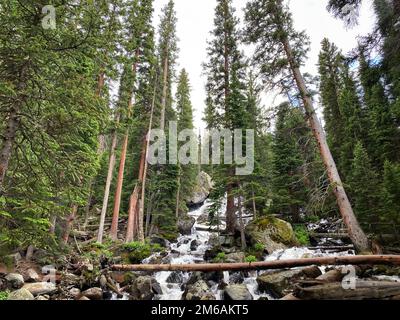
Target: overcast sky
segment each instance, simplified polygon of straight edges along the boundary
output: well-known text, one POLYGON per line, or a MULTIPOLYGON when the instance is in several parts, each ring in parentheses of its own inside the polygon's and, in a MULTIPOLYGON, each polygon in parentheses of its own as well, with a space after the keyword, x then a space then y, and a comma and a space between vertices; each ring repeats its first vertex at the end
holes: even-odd
MULTIPOLYGON (((202 121, 205 96, 205 79, 202 75, 202 64, 207 58, 206 53, 207 41, 210 37, 210 32, 213 28, 214 11, 216 4, 216 0, 175 0, 178 21, 177 28, 180 50, 177 71, 184 68, 189 72, 192 89, 192 101, 195 112, 195 127, 204 128, 202 121)), ((310 37, 311 47, 307 64, 302 71, 317 75, 317 68, 318 56, 322 39, 326 37, 332 41, 341 49, 346 52, 354 48, 357 44, 357 36, 365 35, 371 31, 374 24, 374 18, 371 0, 364 1, 361 9, 359 25, 349 30, 346 29, 341 21, 335 19, 327 12, 326 7, 328 0, 290 0, 290 6, 294 19, 295 27, 299 30, 305 30, 310 37)), ((155 0, 154 26, 158 29, 161 9, 169 0, 155 0)), ((242 18, 246 0, 233 0, 238 16, 242 18)), ((266 96, 263 101, 272 101, 272 96, 266 96)))

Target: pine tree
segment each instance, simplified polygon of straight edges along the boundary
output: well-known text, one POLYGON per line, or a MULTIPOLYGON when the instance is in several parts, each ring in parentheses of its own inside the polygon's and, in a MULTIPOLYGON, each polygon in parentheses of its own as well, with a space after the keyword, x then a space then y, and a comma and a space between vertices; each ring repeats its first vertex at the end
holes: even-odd
MULTIPOLYGON (((245 109, 246 99, 244 93, 245 62, 238 47, 240 41, 238 29, 239 20, 235 17, 235 13, 231 0, 219 0, 215 10, 214 29, 212 32, 213 37, 208 46, 208 62, 204 65, 207 76, 207 89, 208 95, 207 102, 206 117, 208 128, 222 128, 232 130, 238 128, 245 128, 245 109)), ((235 198, 237 192, 238 182, 237 177, 234 176, 234 168, 228 165, 218 167, 218 172, 213 172, 216 187, 214 191, 214 196, 215 200, 221 199, 227 192, 226 222, 227 221, 226 231, 230 233, 234 232, 236 228, 235 198)), ((216 201, 213 210, 215 211, 219 209, 220 201, 216 201)))
MULTIPOLYGON (((195 139, 195 135, 193 123, 193 113, 190 95, 190 89, 189 76, 185 69, 182 69, 179 77, 176 96, 176 101, 177 105, 176 107, 178 118, 178 134, 183 130, 192 130, 191 141, 196 146, 190 145, 191 150, 198 148, 195 139)), ((177 217, 181 213, 187 211, 186 200, 187 195, 193 194, 196 178, 197 169, 194 162, 181 164, 179 161, 178 190, 177 189, 176 213, 177 217)), ((188 142, 178 142, 178 150, 188 142)), ((191 157, 197 156, 197 153, 191 157)))
POLYGON ((384 167, 383 193, 383 213, 381 217, 383 221, 392 224, 398 225, 400 222, 400 165, 398 164, 393 164, 386 160, 384 167))
POLYGON ((360 227, 352 208, 326 140, 325 134, 314 109, 312 100, 303 75, 300 71, 300 67, 304 62, 307 50, 308 41, 304 33, 299 33, 294 30, 292 18, 288 8, 284 5, 282 0, 255 0, 248 3, 246 9, 246 34, 248 42, 257 44, 254 60, 261 68, 262 73, 268 83, 283 85, 284 80, 290 79, 296 86, 304 107, 306 115, 320 149, 321 156, 324 162, 340 211, 345 222, 350 236, 357 249, 361 251, 369 251, 369 243, 368 239, 360 227))
POLYGON ((378 181, 378 177, 372 166, 371 160, 370 160, 366 150, 360 142, 358 142, 355 147, 354 152, 354 158, 353 160, 351 177, 349 179, 350 189, 351 187, 352 200, 354 204, 355 211, 359 220, 364 223, 374 223, 379 222, 379 207, 380 201, 379 197, 380 193, 380 187, 378 181))

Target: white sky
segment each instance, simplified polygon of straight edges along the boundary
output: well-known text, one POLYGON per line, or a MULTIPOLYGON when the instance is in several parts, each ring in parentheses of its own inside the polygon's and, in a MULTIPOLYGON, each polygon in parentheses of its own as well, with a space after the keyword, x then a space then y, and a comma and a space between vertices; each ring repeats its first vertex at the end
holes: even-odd
MULTIPOLYGON (((206 51, 207 41, 210 37, 210 32, 213 28, 214 11, 216 4, 216 0, 175 0, 178 21, 177 30, 180 50, 177 71, 184 68, 189 72, 192 89, 192 99, 195 115, 195 127, 203 129, 205 125, 202 121, 205 96, 205 78, 202 74, 202 63, 207 60, 206 51)), ((317 76, 317 65, 321 42, 324 37, 328 38, 346 53, 357 46, 357 36, 364 35, 372 31, 374 23, 374 17, 371 0, 363 1, 360 16, 359 25, 347 31, 342 21, 334 19, 325 8, 329 0, 291 0, 290 5, 296 29, 305 30, 310 37, 311 43, 311 48, 308 61, 303 71, 317 76)), ((156 28, 158 28, 161 9, 169 0, 154 0, 155 12, 153 21, 156 28)), ((233 0, 235 8, 236 6, 238 16, 242 18, 246 0, 233 0)), ((266 94, 262 101, 273 101, 273 96, 266 94)))

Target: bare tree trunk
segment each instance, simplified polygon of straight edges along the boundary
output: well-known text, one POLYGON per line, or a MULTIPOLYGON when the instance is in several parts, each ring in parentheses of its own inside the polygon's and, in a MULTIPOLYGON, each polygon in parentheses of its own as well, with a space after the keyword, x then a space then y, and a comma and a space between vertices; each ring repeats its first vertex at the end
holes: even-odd
POLYGON ((231 184, 228 184, 227 189, 227 197, 226 218, 226 230, 227 232, 232 234, 235 232, 236 226, 236 222, 235 205, 234 201, 233 188, 231 184))
POLYGON ((139 187, 140 186, 136 185, 132 194, 130 198, 129 208, 128 219, 127 228, 126 239, 126 243, 132 242, 134 239, 135 235, 136 210, 139 193, 139 187))
POLYGON ((51 223, 49 231, 49 233, 53 235, 55 234, 55 230, 57 221, 57 215, 53 215, 52 220, 51 218, 51 223))
POLYGON ((255 195, 253 187, 252 188, 252 198, 253 214, 254 214, 253 219, 256 220, 257 218, 257 212, 256 208, 255 195))
POLYGON ((336 197, 339 209, 347 228, 350 237, 357 250, 361 252, 366 252, 370 251, 370 244, 367 237, 361 228, 354 213, 351 205, 346 193, 334 160, 330 151, 323 128, 316 114, 310 94, 306 86, 304 79, 294 58, 290 43, 286 37, 283 41, 283 46, 289 61, 291 70, 302 98, 305 110, 314 135, 318 143, 319 149, 327 171, 329 179, 333 187, 333 190, 336 197))
POLYGON ((178 186, 176 194, 176 218, 180 217, 179 216, 179 209, 180 209, 179 207, 180 197, 181 183, 180 172, 178 176, 178 180, 177 182, 178 186))
POLYGON ((160 264, 118 265, 113 265, 110 269, 117 271, 151 271, 155 272, 164 271, 198 271, 202 272, 223 271, 234 271, 257 270, 280 269, 291 268, 314 265, 320 266, 327 265, 379 265, 400 266, 400 255, 361 255, 359 256, 349 256, 327 257, 308 258, 284 260, 269 261, 245 263, 222 263, 200 264, 160 264))
POLYGON ((238 205, 239 219, 240 227, 241 241, 241 245, 242 251, 245 251, 247 247, 246 242, 245 233, 245 229, 242 212, 242 202, 239 194, 238 201, 238 205))
POLYGON ((25 102, 26 97, 24 96, 27 85, 27 71, 28 67, 26 63, 21 69, 19 76, 19 81, 16 87, 16 91, 20 96, 15 99, 13 104, 10 109, 7 116, 5 129, 2 135, 2 143, 0 151, 0 192, 3 188, 4 180, 8 169, 11 156, 20 122, 19 118, 19 114, 22 107, 25 102))
POLYGON ((125 167, 128 142, 129 137, 127 131, 124 137, 121 154, 120 158, 120 162, 116 188, 114 202, 114 206, 112 222, 110 236, 113 241, 117 241, 119 215, 121 199, 122 190, 124 177, 124 173, 125 167))
POLYGON ((77 205, 73 205, 71 209, 71 213, 66 222, 65 231, 64 230, 63 240, 64 244, 67 244, 69 239, 70 232, 72 228, 73 222, 75 221, 78 208, 78 206, 77 205))
MULTIPOLYGON (((117 133, 115 129, 112 134, 112 142, 110 150, 110 154, 109 165, 106 181, 105 190, 103 201, 102 209, 100 218, 100 222, 98 234, 97 242, 102 243, 104 231, 104 226, 106 215, 108 204, 110 190, 116 158, 115 151, 117 143, 117 133)), ((116 123, 120 122, 119 121, 119 114, 117 114, 116 119, 116 123)))

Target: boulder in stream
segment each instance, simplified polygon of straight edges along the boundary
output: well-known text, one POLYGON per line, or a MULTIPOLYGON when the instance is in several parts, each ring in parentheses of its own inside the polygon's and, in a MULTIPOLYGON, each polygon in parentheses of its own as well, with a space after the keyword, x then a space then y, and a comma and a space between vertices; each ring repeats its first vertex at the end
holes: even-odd
POLYGON ((224 298, 225 300, 246 301, 253 300, 253 298, 246 285, 242 284, 237 284, 235 285, 230 285, 225 288, 224 293, 224 298))
POLYGON ((34 300, 34 297, 31 292, 26 289, 22 288, 20 289, 19 289, 10 293, 8 297, 8 300, 34 300))
POLYGON ((189 205, 196 205, 201 204, 206 200, 210 193, 213 185, 211 177, 205 172, 200 172, 197 178, 197 181, 192 195, 186 200, 189 205))
POLYGON ((5 279, 9 285, 10 288, 19 289, 24 285, 24 279, 22 275, 17 273, 11 273, 6 275, 5 279))
POLYGON ((55 293, 58 290, 55 284, 50 282, 39 282, 37 283, 31 283, 25 284, 23 288, 28 290, 29 291, 35 296, 55 293))
POLYGON ((210 288, 204 280, 200 280, 192 284, 188 285, 183 295, 183 300, 216 300, 215 296, 211 292, 210 288))
POLYGON ((137 278, 136 278, 133 284, 130 288, 130 292, 133 298, 137 300, 152 300, 155 295, 159 295, 162 294, 162 290, 160 285, 154 277, 148 276, 141 276, 137 278))
POLYGON ((299 244, 292 227, 290 223, 272 216, 268 216, 256 220, 248 224, 245 229, 246 236, 250 241, 252 245, 258 244, 262 244, 267 252, 271 253, 278 250, 286 249, 290 246, 298 246, 299 244))
POLYGON ((188 215, 183 215, 179 217, 177 224, 179 232, 183 235, 189 235, 192 233, 192 229, 196 221, 195 218, 191 217, 188 215))

